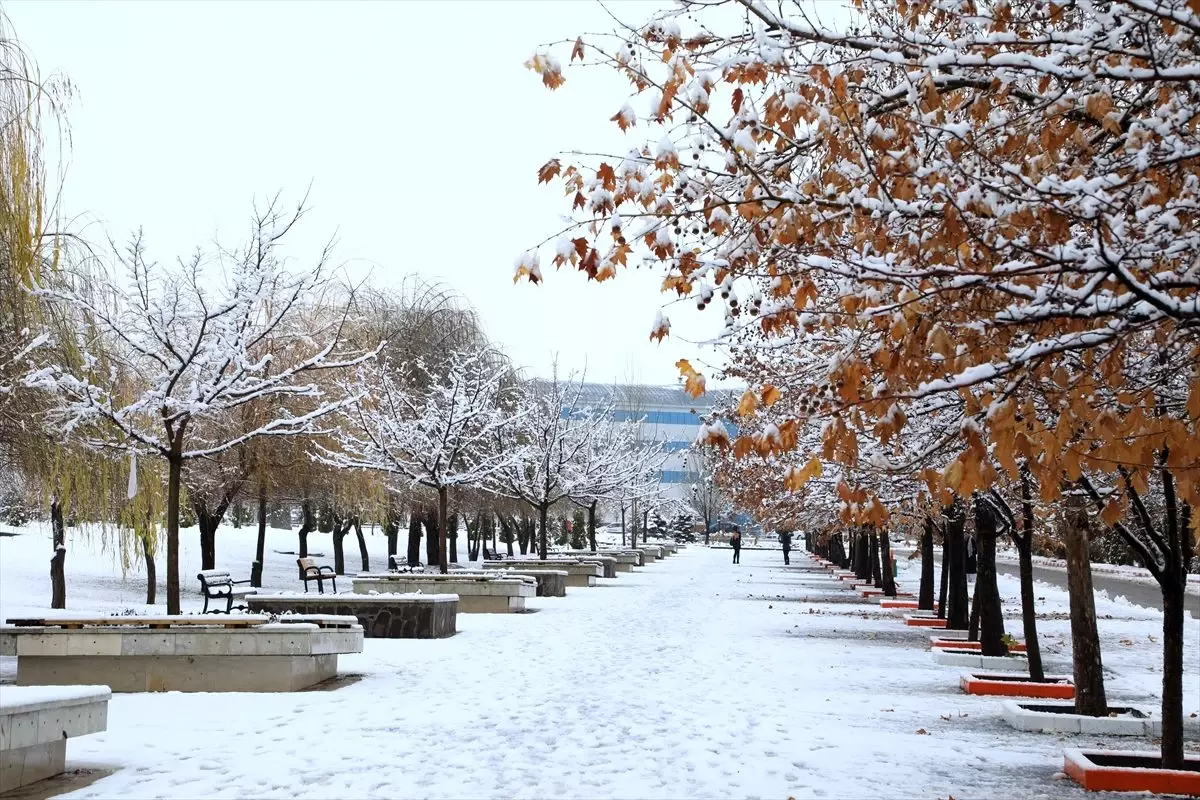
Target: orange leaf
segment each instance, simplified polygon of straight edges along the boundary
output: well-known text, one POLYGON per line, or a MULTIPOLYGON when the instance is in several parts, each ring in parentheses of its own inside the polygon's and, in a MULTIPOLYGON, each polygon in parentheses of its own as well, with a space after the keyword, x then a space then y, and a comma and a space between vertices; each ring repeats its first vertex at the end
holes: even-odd
POLYGON ((739 415, 743 417, 747 417, 754 414, 758 404, 758 400, 752 391, 747 390, 743 395, 737 408, 739 415))
POLYGON ((584 58, 584 44, 582 38, 578 38, 574 44, 571 54, 570 61, 574 61, 577 57, 581 62, 584 58))
POLYGON ((777 402, 780 397, 780 392, 774 385, 766 384, 762 390, 762 403, 768 407, 777 402))

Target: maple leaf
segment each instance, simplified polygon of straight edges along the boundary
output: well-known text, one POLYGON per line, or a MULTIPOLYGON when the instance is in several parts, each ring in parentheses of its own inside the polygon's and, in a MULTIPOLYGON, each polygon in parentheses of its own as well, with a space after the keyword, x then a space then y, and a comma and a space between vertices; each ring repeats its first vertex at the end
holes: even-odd
POLYGON ((669 335, 670 325, 670 321, 660 310, 657 315, 649 339, 660 342, 669 335))
POLYGON ((559 159, 555 158, 549 161, 539 169, 537 175, 539 184, 549 182, 560 173, 561 165, 559 159))
POLYGON ((582 39, 580 36, 575 42, 571 52, 570 61, 574 61, 577 57, 581 62, 584 58, 584 44, 582 39))
POLYGON ((615 190, 616 186, 616 177, 615 172, 612 166, 606 163, 601 163, 597 171, 597 177, 601 180, 603 188, 610 191, 615 190))
POLYGON ((781 393, 774 385, 768 384, 762 388, 762 401, 765 406, 772 406, 780 397, 781 393))

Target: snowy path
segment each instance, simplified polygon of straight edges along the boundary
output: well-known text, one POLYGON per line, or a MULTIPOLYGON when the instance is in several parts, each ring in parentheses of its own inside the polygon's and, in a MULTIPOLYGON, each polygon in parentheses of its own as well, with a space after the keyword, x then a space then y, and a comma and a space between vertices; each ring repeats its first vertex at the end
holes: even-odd
MULTIPOLYGON (((1014 732, 1002 724, 997 699, 963 697, 957 690, 957 670, 933 665, 919 633, 867 604, 848 603, 849 593, 813 571, 783 568, 778 551, 744 552, 741 566, 730 565, 728 552, 695 548, 595 589, 571 589, 566 599, 536 599, 537 614, 459 616, 460 634, 448 640, 367 640, 365 653, 342 658, 340 671, 362 677, 332 690, 280 695, 118 695, 110 705, 109 732, 71 742, 69 766, 113 773, 74 791, 72 797, 765 797, 1084 797, 1080 790, 1053 777, 1061 766, 1061 739, 1014 732)), ((1156 677, 1143 669, 1133 680, 1111 682, 1110 697, 1147 697, 1156 677)), ((1110 638, 1156 627, 1143 613, 1115 622, 1110 638)), ((1197 642, 1191 633, 1187 653, 1197 663, 1197 642)), ((1192 712, 1198 699, 1191 689, 1184 704, 1192 712)), ((1058 653, 1050 632, 1047 656, 1058 653)), ((1070 737, 1087 746, 1100 741, 1070 737)))

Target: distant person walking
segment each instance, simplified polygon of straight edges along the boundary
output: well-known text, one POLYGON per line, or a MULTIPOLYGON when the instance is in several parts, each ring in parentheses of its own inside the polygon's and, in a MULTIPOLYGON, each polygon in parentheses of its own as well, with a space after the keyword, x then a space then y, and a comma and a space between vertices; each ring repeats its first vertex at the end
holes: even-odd
POLYGON ((782 547, 785 565, 790 564, 790 553, 793 533, 789 531, 779 532, 778 536, 782 547))
POLYGON ((733 550, 733 564, 740 564, 741 534, 739 530, 735 530, 730 537, 730 544, 733 550))

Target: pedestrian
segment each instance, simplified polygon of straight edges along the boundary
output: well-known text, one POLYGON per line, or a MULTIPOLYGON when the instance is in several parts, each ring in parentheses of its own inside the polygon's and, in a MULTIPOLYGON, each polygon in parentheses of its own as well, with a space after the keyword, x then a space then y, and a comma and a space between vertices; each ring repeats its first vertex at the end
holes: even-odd
POLYGON ((785 565, 790 564, 790 553, 793 533, 789 531, 781 531, 779 534, 779 539, 781 543, 785 565))
POLYGON ((741 535, 740 530, 735 529, 730 537, 730 544, 733 550, 733 564, 740 564, 741 535))

